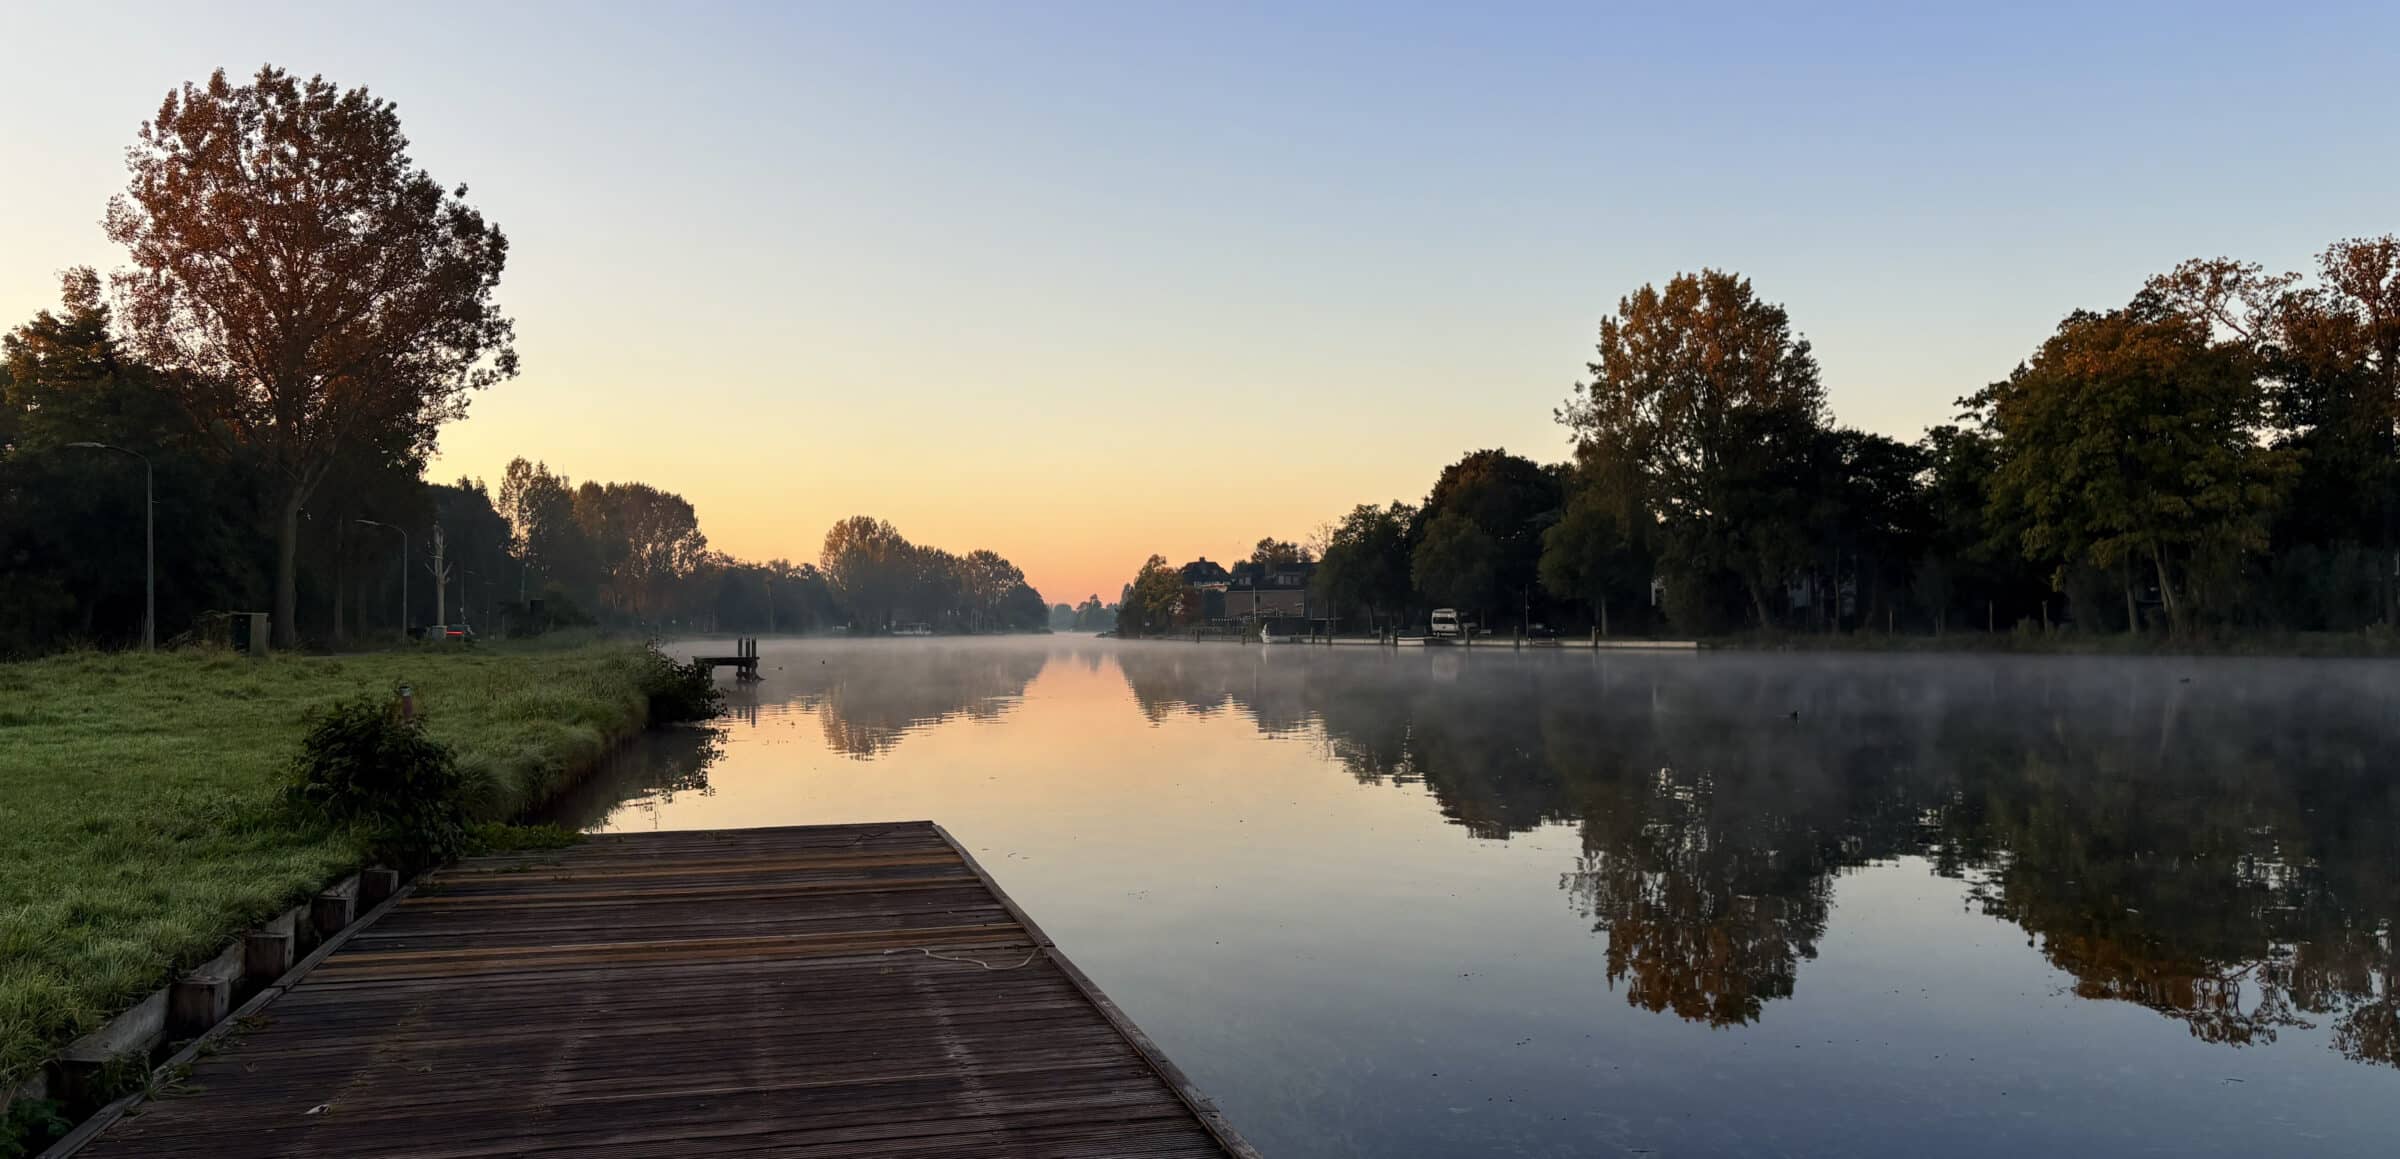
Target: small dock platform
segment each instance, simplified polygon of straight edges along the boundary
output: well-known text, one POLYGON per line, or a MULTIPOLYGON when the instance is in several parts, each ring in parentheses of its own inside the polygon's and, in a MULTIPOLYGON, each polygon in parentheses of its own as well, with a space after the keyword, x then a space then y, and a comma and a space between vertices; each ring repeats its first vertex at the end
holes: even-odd
POLYGON ((694 655, 692 662, 713 670, 720 667, 734 667, 737 681, 760 681, 758 643, 756 638, 736 638, 736 653, 729 655, 694 655))
POLYGON ((113 1108, 56 1151, 84 1156, 766 1156, 1256 1156, 1227 1122, 938 825, 909 823, 607 835, 564 849, 473 859, 424 877, 247 1006, 147 1100, 113 1108))

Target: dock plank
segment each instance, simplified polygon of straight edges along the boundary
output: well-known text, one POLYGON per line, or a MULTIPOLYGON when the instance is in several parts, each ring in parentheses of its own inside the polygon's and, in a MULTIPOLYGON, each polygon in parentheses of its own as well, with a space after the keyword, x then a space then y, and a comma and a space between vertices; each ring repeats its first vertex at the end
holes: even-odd
POLYGON ((570 849, 471 860, 432 875, 263 1008, 224 1048, 196 1060, 179 1085, 129 1111, 76 1153, 88 1156, 384 1156, 443 1159, 506 1155, 1005 1156, 1255 1156, 1252 1149, 938 825, 913 823, 600 836, 570 849))

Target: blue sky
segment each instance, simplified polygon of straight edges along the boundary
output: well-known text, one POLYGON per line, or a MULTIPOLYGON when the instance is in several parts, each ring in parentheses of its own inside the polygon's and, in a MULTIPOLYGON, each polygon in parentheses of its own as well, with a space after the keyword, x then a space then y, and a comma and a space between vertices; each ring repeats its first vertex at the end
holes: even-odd
POLYGON ((494 476, 518 452, 586 478, 642 478, 693 497, 717 544, 745 555, 808 558, 833 518, 868 510, 933 543, 1009 553, 1053 599, 1114 590, 1147 553, 1230 555, 1263 533, 1297 538, 1356 502, 1419 498, 1442 463, 1480 445, 1560 458, 1565 441, 1549 414, 1581 374, 1597 321, 1629 289, 1707 264, 1744 271, 1815 343, 1841 421, 1908 438, 2026 355, 2068 309, 2115 305, 2177 259, 2223 253, 2299 269, 2330 239, 2400 229, 2399 7, 2362 5, 1278 6, 863 4, 843 5, 73 5, 12 13, 0 95, 0 319, 20 320, 54 299, 57 269, 118 261, 96 225, 138 124, 175 83, 272 61, 396 99, 420 163, 470 196, 515 242, 502 300, 518 318, 526 369, 445 434, 440 473, 494 476), (767 461, 730 471, 711 451, 764 445, 767 461))

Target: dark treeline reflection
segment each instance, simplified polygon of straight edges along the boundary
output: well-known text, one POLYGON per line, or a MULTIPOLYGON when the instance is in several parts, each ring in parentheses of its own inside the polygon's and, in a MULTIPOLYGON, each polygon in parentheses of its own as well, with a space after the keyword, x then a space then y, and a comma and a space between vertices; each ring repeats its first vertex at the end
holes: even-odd
POLYGON ((724 752, 720 733, 703 728, 671 728, 642 733, 626 750, 603 764, 598 773, 572 787, 540 812, 540 820, 570 828, 585 829, 597 825, 623 806, 650 814, 684 794, 712 795, 708 770, 724 752))
POLYGON ((1275 735, 1319 727, 1332 757, 1364 783, 1422 784, 1450 819, 1477 838, 1498 839, 1548 823, 1576 825, 1584 850, 1561 880, 1570 904, 1606 938, 1606 976, 1634 1005, 1716 1025, 1748 1022, 1795 989, 1798 968, 1825 936, 1837 874, 1909 854, 1966 883, 1987 913, 2022 926, 2084 997, 2131 1001, 2186 1023, 2198 1038, 2235 1045, 2272 1042, 2284 1027, 2330 1025, 2335 1046, 2353 1059, 2400 1065, 2394 918, 2400 915, 2400 788, 2392 776, 2399 733, 2388 666, 2063 660, 1612 658, 1327 653, 1296 649, 1236 655, 1187 647, 1135 647, 1117 657, 1145 715, 1240 713, 1275 735))

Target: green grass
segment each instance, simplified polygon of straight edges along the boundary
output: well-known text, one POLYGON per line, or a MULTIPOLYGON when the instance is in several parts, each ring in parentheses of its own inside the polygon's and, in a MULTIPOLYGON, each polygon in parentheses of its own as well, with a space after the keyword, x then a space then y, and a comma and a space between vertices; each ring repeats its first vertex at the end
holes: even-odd
POLYGON ((636 670, 640 646, 586 639, 561 645, 250 659, 222 653, 75 654, 0 666, 0 1092, 28 1077, 56 1049, 167 980, 174 969, 213 957, 238 930, 296 903, 363 859, 359 838, 292 814, 280 798, 311 709, 408 680, 432 735, 455 746, 462 766, 489 776, 492 815, 509 816, 550 796, 644 722, 647 704, 636 670))

